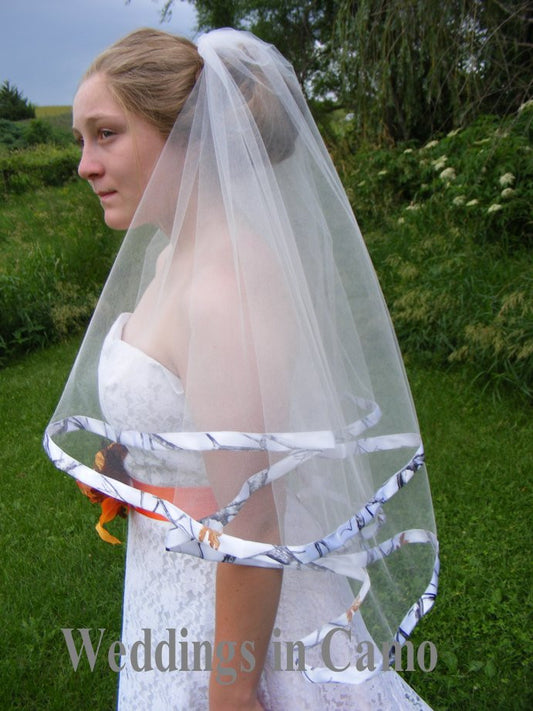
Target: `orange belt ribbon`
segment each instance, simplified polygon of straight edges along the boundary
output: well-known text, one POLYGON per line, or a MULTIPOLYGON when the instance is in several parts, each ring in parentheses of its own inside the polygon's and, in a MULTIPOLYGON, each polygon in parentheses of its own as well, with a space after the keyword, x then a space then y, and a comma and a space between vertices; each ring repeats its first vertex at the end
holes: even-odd
MULTIPOLYGON (((127 454, 127 450, 124 446, 117 443, 112 443, 95 455, 94 467, 97 471, 127 483, 131 483, 135 488, 145 491, 175 504, 193 518, 199 520, 216 511, 218 507, 211 487, 161 487, 130 479, 123 465, 123 461, 127 454)), ((124 518, 131 508, 148 517, 163 521, 168 520, 163 515, 146 510, 131 506, 82 483, 77 481, 79 487, 92 503, 101 503, 101 514, 96 529, 100 537, 105 541, 114 545, 122 542, 107 531, 103 526, 119 515, 124 518)))
MULTIPOLYGON (((177 488, 156 486, 135 480, 131 480, 134 487, 152 494, 159 498, 167 500, 173 503, 194 519, 199 520, 216 511, 218 507, 211 488, 209 487, 181 487, 177 488)), ((157 520, 167 520, 163 515, 139 508, 135 510, 144 515, 157 520)))

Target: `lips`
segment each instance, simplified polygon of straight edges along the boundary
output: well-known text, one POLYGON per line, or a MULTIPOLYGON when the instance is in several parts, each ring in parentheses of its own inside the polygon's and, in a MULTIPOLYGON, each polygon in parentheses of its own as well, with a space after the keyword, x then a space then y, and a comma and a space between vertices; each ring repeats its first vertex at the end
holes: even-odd
POLYGON ((97 194, 100 199, 100 200, 104 201, 109 198, 116 194, 116 191, 112 190, 108 190, 110 191, 98 191, 97 194))

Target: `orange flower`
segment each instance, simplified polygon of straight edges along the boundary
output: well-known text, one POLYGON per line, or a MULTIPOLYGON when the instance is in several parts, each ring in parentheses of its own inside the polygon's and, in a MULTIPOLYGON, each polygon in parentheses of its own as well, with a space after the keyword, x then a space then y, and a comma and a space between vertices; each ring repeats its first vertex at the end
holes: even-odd
MULTIPOLYGON (((117 515, 124 517, 128 515, 129 506, 122 501, 106 495, 95 489, 78 481, 77 483, 82 493, 89 498, 90 503, 99 503, 101 507, 101 514, 96 529, 103 541, 116 545, 122 542, 104 528, 104 524, 113 520, 117 515)), ((96 453, 94 467, 96 471, 108 475, 121 481, 127 481, 129 478, 123 466, 124 459, 127 454, 127 450, 124 446, 117 443, 113 443, 96 453)))
POLYGON ((101 503, 101 514, 98 522, 95 527, 98 533, 103 540, 114 545, 122 543, 121 541, 111 534, 104 528, 104 524, 113 520, 118 515, 122 517, 126 516, 129 508, 127 505, 120 501, 111 497, 105 497, 101 503))

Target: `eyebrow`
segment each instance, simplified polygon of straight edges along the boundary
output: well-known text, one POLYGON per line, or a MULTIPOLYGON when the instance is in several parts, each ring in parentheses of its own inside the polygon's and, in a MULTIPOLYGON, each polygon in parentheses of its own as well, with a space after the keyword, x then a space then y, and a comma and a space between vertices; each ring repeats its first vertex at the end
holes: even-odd
MULTIPOLYGON (((84 123, 88 125, 92 125, 102 120, 107 121, 117 121, 123 120, 121 116, 104 113, 97 113, 90 115, 84 119, 84 123)), ((73 124, 72 129, 73 133, 81 133, 79 129, 73 124)))

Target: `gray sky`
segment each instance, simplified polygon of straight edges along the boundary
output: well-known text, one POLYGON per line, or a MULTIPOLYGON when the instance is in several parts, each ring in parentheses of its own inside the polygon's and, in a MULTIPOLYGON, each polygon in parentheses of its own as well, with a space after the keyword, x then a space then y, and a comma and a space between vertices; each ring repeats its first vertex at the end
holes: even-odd
POLYGON ((160 2, 156 0, 121 0, 0 0, 0 84, 7 79, 13 84, 35 105, 70 105, 80 77, 95 56, 114 41, 138 27, 155 27, 194 39, 196 16, 193 6, 181 0, 176 0, 171 23, 159 23, 160 2))

